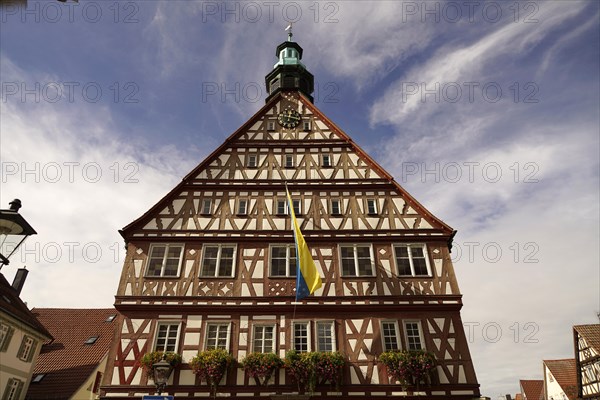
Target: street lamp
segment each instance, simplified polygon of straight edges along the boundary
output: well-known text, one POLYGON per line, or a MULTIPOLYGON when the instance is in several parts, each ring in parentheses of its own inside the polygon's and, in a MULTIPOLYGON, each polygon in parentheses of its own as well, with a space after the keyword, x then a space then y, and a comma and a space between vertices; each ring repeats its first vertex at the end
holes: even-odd
POLYGON ((166 361, 164 357, 161 360, 153 364, 153 375, 155 384, 157 387, 158 395, 160 395, 167 385, 168 380, 173 368, 170 363, 166 361))
POLYGON ((10 207, 8 210, 0 210, 0 270, 3 265, 9 265, 9 259, 16 251, 26 239, 29 236, 37 233, 18 212, 21 207, 21 202, 18 198, 9 203, 10 207))

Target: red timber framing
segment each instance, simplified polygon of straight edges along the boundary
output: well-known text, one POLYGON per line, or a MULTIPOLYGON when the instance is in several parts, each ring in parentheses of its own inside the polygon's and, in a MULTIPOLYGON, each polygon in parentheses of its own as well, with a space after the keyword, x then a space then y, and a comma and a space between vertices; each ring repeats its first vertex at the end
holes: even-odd
MULTIPOLYGON (((128 247, 114 307, 121 313, 120 337, 111 350, 102 388, 104 399, 131 399, 154 393, 154 384, 139 367, 138 358, 155 348, 158 325, 168 325, 177 332, 176 350, 185 360, 173 373, 166 391, 181 399, 207 398, 210 389, 193 375, 187 361, 206 347, 209 328, 227 336, 227 348, 238 361, 252 351, 255 327, 267 326, 274 331, 273 350, 281 356, 294 346, 294 323, 306 323, 309 349, 318 351, 317 324, 331 330, 334 350, 344 353, 347 361, 340 393, 327 385, 318 386, 313 399, 357 397, 379 399, 406 395, 399 383, 391 382, 377 358, 384 349, 383 324, 391 328, 401 349, 409 349, 409 336, 438 359, 430 384, 418 389, 430 399, 474 399, 481 395, 460 316, 462 299, 449 252, 455 231, 430 213, 299 91, 283 91, 273 96, 270 101, 147 212, 120 231, 128 247), (286 182, 299 208, 298 219, 324 284, 321 290, 295 305, 295 278, 273 269, 273 248, 293 245, 293 234, 283 200, 286 182), (307 123, 288 129, 277 124, 277 115, 284 109, 295 109, 307 123), (209 258, 216 268, 209 269, 209 258)), ((283 370, 265 387, 259 386, 239 369, 229 372, 218 390, 226 397, 270 398, 272 394, 297 393, 297 387, 283 370)))

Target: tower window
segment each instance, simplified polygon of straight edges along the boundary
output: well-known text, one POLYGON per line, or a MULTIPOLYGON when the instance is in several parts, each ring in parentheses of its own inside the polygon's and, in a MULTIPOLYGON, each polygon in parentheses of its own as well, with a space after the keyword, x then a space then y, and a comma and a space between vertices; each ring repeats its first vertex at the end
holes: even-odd
POLYGON ((303 121, 303 130, 306 131, 311 131, 311 122, 309 121, 303 121))
POLYGON ((331 156, 328 154, 323 154, 321 158, 322 162, 321 163, 322 167, 331 167, 331 156))
POLYGON ((367 199, 367 213, 371 215, 375 215, 379 212, 377 212, 377 207, 375 199, 367 199))
POLYGON ((292 168, 295 166, 294 157, 292 154, 286 154, 284 160, 284 164, 286 168, 292 168))
POLYGON ((334 215, 340 215, 341 213, 341 203, 340 199, 332 199, 331 202, 331 214, 334 215))
POLYGON ((212 212, 212 199, 208 198, 204 198, 202 204, 202 208, 201 213, 204 215, 210 215, 212 212))
POLYGON ((248 201, 247 199, 240 199, 238 202, 237 214, 240 215, 247 215, 248 201))
POLYGON ((255 155, 249 155, 247 159, 247 167, 250 168, 256 168, 257 166, 257 156, 255 155))
POLYGON ((268 122, 267 123, 267 130, 270 131, 275 131, 275 122, 271 121, 270 121, 268 122))

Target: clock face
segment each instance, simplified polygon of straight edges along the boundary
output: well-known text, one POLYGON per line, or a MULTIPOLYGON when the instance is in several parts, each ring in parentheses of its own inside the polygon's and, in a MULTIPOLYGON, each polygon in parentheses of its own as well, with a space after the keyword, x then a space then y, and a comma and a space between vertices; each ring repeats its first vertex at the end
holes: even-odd
POLYGON ((289 109, 283 111, 279 113, 278 117, 278 121, 280 125, 286 128, 295 128, 300 124, 301 120, 301 116, 298 112, 294 110, 289 109))

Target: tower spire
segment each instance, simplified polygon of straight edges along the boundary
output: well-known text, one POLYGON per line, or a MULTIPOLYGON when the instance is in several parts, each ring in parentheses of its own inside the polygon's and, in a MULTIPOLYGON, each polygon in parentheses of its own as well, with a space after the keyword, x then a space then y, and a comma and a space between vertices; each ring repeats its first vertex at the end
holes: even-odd
POLYGON ((314 90, 314 76, 306 69, 305 65, 301 62, 303 50, 301 46, 292 40, 293 34, 292 30, 293 26, 292 21, 285 29, 288 33, 288 39, 276 47, 276 54, 279 58, 272 71, 266 75, 265 79, 268 96, 266 100, 268 102, 278 91, 301 91, 312 103, 313 99, 312 94, 314 90))

